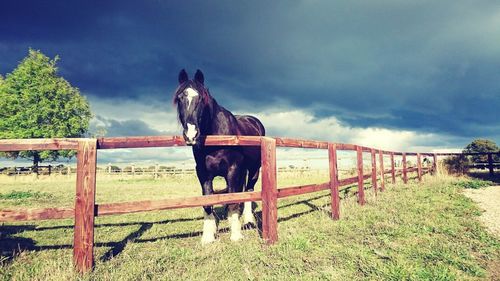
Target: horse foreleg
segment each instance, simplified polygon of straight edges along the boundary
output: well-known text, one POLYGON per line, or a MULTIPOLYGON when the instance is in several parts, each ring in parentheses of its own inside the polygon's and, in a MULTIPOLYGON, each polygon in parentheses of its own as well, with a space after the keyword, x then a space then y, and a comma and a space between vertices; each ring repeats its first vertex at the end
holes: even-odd
MULTIPOLYGON (((204 245, 211 243, 215 241, 215 235, 217 231, 216 219, 214 215, 212 206, 204 206, 204 218, 203 231, 201 243, 204 245)), ((208 195, 213 194, 213 188, 211 180, 207 180, 203 185, 203 195, 208 195)))

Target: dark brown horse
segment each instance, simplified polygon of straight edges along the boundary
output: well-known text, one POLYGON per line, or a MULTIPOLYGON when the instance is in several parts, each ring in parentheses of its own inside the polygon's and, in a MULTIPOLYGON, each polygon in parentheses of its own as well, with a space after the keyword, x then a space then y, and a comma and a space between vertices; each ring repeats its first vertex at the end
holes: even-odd
MULTIPOLYGON (((178 80, 179 85, 174 94, 174 103, 177 108, 178 118, 183 128, 183 135, 187 145, 191 145, 196 163, 197 176, 201 185, 203 195, 213 194, 212 180, 217 176, 225 177, 228 192, 253 191, 254 186, 258 179, 260 166, 260 149, 256 147, 212 146, 203 146, 203 136, 212 135, 236 135, 265 136, 265 129, 261 122, 255 117, 246 115, 235 115, 218 104, 204 85, 204 77, 201 71, 197 70, 193 80, 189 79, 184 68, 179 74, 178 80)), ((217 228, 212 206, 204 206, 204 224, 202 240, 203 245, 214 241, 217 228)), ((236 241, 242 238, 239 216, 239 204, 230 204, 228 208, 228 218, 231 223, 231 240, 236 241)), ((255 219, 252 211, 251 202, 246 202, 244 206, 243 217, 245 224, 255 224, 255 219)))

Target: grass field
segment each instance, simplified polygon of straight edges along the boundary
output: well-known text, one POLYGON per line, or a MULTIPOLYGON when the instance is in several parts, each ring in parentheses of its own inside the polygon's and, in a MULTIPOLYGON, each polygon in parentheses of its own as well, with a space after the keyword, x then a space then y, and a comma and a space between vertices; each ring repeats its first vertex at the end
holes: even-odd
MULTIPOLYGON (((72 220, 60 220, 19 223, 7 223, 0 226, 2 254, 0 268, 0 279, 7 280, 275 280, 474 280, 496 278, 500 267, 500 241, 486 231, 476 218, 482 213, 474 203, 460 193, 468 180, 448 177, 425 177, 425 183, 387 185, 387 190, 376 197, 367 189, 367 205, 360 207, 352 196, 341 201, 341 221, 332 221, 329 217, 329 197, 327 191, 279 200, 279 243, 269 247, 263 244, 257 229, 248 229, 243 232, 245 240, 235 243, 230 241, 227 220, 220 220, 218 241, 205 247, 201 246, 202 209, 198 208, 101 217, 96 218, 96 266, 94 272, 83 276, 75 274, 72 267, 72 220), (13 247, 18 250, 12 256, 13 247)), ((102 203, 199 195, 200 191, 195 178, 183 177, 158 180, 102 178, 98 178, 96 201, 102 203)), ((51 207, 73 206, 74 179, 13 180, 2 178, 0 182, 0 204, 2 208, 51 207)), ((280 186, 327 182, 327 173, 277 179, 280 186)), ((222 189, 223 181, 218 181, 215 186, 222 189)), ((218 207, 217 212, 222 218, 223 208, 218 207)))

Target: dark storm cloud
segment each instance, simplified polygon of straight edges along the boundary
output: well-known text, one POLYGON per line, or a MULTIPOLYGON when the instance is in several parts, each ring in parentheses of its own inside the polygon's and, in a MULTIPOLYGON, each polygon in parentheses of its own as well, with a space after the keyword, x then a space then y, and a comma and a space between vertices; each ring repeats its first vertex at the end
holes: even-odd
POLYGON ((9 72, 26 53, 28 46, 52 55, 61 55, 61 73, 86 94, 97 98, 153 100, 152 104, 162 108, 169 103, 179 69, 186 67, 192 74, 197 67, 203 69, 211 92, 221 104, 240 112, 266 111, 276 108, 297 108, 311 112, 319 119, 334 116, 351 126, 364 127, 374 126, 446 134, 458 138, 480 136, 499 139, 500 75, 500 7, 497 1, 380 1, 273 1, 269 2, 195 1, 106 1, 97 5, 88 1, 18 1, 1 5, 0 73, 9 72))
POLYGON ((101 133, 108 137, 133 136, 150 136, 165 135, 165 133, 151 128, 144 122, 140 120, 127 120, 121 121, 107 118, 97 115, 91 124, 89 131, 97 134, 101 133))

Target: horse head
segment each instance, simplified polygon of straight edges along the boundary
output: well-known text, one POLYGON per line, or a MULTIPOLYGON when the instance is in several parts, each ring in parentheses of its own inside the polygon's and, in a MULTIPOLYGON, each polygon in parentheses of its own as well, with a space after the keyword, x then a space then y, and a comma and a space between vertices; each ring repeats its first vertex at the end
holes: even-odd
POLYGON ((179 85, 174 94, 173 102, 177 108, 178 118, 183 128, 183 136, 187 145, 200 145, 200 136, 203 134, 207 134, 207 123, 209 116, 209 107, 210 95, 207 88, 204 85, 204 74, 199 70, 197 70, 193 80, 190 80, 186 71, 182 69, 179 74, 178 80, 179 85))

